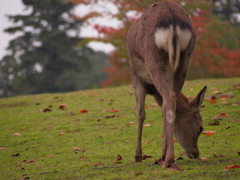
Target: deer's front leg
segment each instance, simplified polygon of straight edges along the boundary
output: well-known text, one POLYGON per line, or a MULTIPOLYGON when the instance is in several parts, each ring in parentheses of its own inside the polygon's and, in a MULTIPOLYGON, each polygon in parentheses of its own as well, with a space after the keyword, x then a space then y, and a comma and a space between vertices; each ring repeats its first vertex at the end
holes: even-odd
POLYGON ((135 95, 137 106, 138 125, 137 142, 135 153, 135 162, 141 162, 142 160, 142 145, 141 147, 142 133, 143 123, 145 119, 145 109, 144 109, 146 93, 145 89, 142 83, 139 78, 133 76, 132 74, 133 88, 134 86, 135 95))

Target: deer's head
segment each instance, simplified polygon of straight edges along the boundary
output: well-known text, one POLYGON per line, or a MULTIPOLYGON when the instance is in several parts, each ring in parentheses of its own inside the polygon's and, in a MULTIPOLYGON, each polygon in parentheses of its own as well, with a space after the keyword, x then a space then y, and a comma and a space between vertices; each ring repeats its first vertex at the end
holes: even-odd
POLYGON ((176 111, 176 118, 174 130, 175 135, 177 140, 185 151, 188 157, 192 159, 192 158, 196 158, 199 157, 198 142, 199 135, 200 135, 203 129, 202 118, 199 111, 201 105, 204 99, 205 94, 207 87, 205 86, 195 98, 190 102, 188 102, 187 98, 182 94, 181 93, 178 99, 176 111))

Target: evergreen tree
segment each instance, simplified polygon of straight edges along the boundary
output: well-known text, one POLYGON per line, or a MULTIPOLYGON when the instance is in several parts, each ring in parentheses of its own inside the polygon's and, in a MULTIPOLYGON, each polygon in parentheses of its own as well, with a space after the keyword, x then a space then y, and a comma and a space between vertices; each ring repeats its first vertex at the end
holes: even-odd
POLYGON ((8 48, 10 54, 3 58, 0 64, 1 68, 0 77, 2 82, 1 85, 2 94, 7 95, 11 95, 31 93, 54 92, 73 91, 71 90, 81 89, 81 82, 79 82, 92 68, 90 60, 91 56, 83 51, 90 51, 94 54, 95 53, 86 47, 77 47, 77 44, 83 40, 83 39, 79 37, 79 32, 83 21, 74 18, 73 11, 74 5, 67 0, 22 0, 28 14, 26 15, 22 15, 8 16, 9 20, 15 23, 15 26, 5 29, 5 32, 15 34, 15 33, 22 34, 10 42, 8 48))

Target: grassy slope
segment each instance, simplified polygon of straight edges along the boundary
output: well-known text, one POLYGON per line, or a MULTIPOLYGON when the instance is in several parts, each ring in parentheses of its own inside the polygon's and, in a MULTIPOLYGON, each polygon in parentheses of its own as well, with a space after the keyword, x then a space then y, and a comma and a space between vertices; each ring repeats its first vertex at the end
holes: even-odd
POLYGON ((175 145, 175 155, 183 157, 183 161, 178 159, 175 163, 185 171, 178 172, 167 169, 163 169, 158 165, 152 165, 154 161, 159 158, 161 151, 162 135, 161 118, 159 107, 150 106, 155 101, 149 95, 145 104, 151 108, 146 110, 147 116, 146 123, 150 123, 152 127, 145 127, 143 134, 143 153, 154 157, 135 164, 133 160, 137 127, 137 122, 134 108, 135 104, 132 87, 128 86, 113 88, 83 91, 61 94, 48 94, 0 99, 0 148, 6 148, 0 151, 0 179, 20 179, 26 177, 33 179, 104 179, 111 179, 115 178, 124 179, 151 179, 170 178, 174 179, 187 178, 214 179, 219 178, 240 179, 240 168, 232 170, 224 170, 225 166, 236 164, 240 165, 240 156, 236 153, 240 151, 239 139, 240 111, 240 105, 232 106, 232 102, 240 102, 240 91, 231 87, 240 82, 240 78, 232 79, 186 81, 183 92, 187 95, 195 96, 205 84, 208 88, 207 97, 213 95, 211 88, 216 87, 218 91, 225 93, 231 91, 236 97, 226 100, 227 104, 223 104, 219 98, 216 103, 212 104, 207 101, 203 102, 205 106, 201 111, 204 121, 205 130, 217 130, 216 134, 212 136, 201 135, 199 141, 200 157, 207 157, 207 160, 190 160, 185 156, 181 155, 183 151, 177 142, 175 145), (209 126, 208 123, 213 122, 212 118, 221 113, 227 113, 228 117, 223 118, 218 126, 209 126), (122 156, 121 164, 114 163, 118 154, 122 156), (60 104, 69 104, 64 110, 57 109, 60 104), (83 114, 79 113, 79 109, 86 109, 90 112, 83 114), (50 106, 52 110, 51 112, 40 112, 50 106), (105 111, 112 108, 119 110, 118 112, 105 111), (128 121, 134 121, 135 125, 128 125, 128 121), (20 133, 20 136, 14 136, 13 133, 20 133), (18 153, 21 155, 15 157, 11 156, 18 153), (74 152, 72 148, 81 148, 74 152), (213 157, 220 154, 225 157, 213 157), (65 133, 62 137, 59 133, 65 133), (113 115, 117 117, 107 117, 113 115), (35 160, 32 164, 30 160, 35 160))

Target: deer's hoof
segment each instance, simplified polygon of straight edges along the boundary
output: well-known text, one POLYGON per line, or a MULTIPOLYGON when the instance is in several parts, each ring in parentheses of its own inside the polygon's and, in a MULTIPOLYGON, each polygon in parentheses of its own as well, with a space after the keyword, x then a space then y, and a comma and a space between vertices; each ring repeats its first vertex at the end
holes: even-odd
POLYGON ((135 155, 135 162, 142 162, 142 156, 138 155, 135 155))

